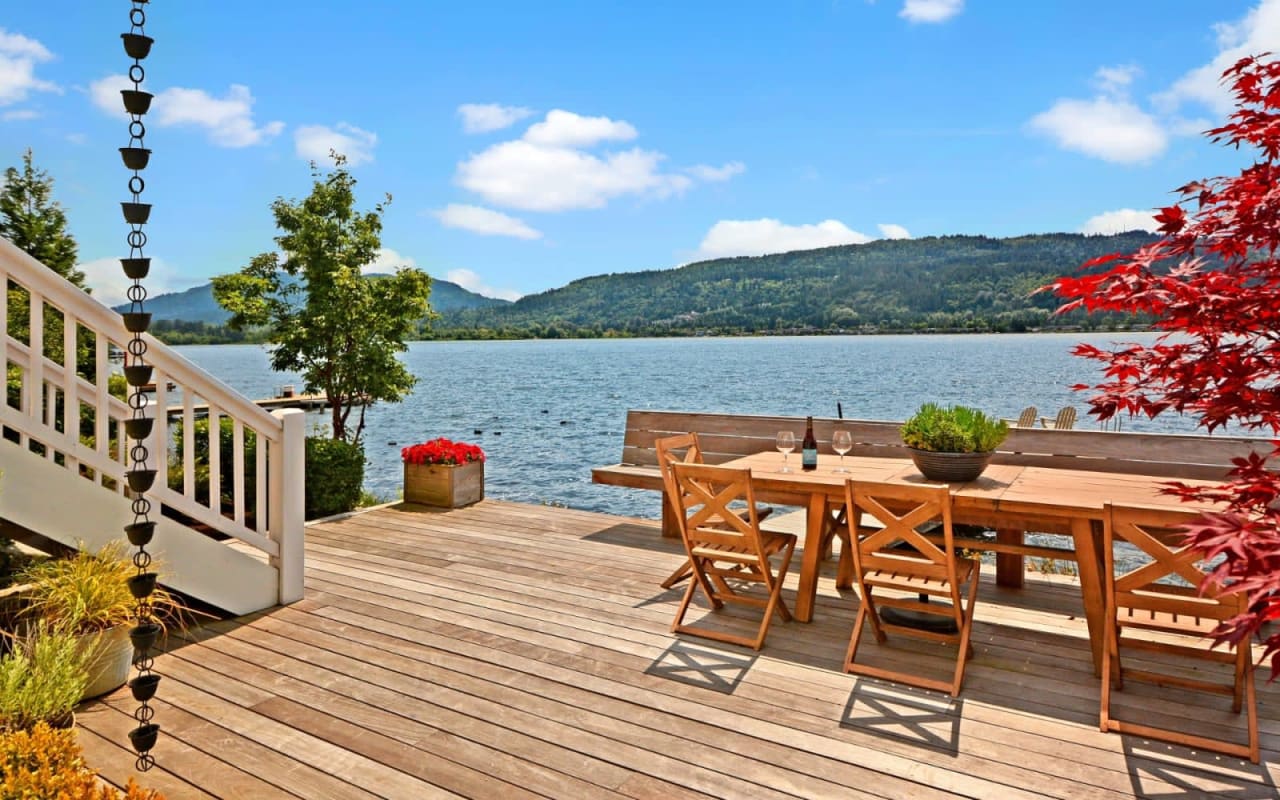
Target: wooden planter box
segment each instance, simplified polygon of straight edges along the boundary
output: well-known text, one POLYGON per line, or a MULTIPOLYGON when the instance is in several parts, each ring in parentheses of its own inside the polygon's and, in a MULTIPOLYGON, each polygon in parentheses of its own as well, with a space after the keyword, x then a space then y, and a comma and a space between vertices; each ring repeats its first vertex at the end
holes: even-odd
POLYGON ((454 508, 466 506, 482 500, 484 496, 484 461, 473 461, 461 466, 404 464, 404 500, 408 502, 441 507, 454 508))

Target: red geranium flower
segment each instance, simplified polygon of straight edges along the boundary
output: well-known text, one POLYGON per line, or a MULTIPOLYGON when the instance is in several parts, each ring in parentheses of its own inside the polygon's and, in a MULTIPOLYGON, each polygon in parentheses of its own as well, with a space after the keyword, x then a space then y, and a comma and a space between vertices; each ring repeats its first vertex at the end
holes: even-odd
POLYGON ((462 465, 470 462, 486 460, 481 448, 476 445, 452 441, 442 437, 437 439, 403 448, 402 459, 404 463, 428 465, 462 465))

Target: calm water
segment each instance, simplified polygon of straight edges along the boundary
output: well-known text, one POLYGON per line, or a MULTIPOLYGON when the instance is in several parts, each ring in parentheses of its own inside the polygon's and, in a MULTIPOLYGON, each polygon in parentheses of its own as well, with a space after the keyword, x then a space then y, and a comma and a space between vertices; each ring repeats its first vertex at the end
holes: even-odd
MULTIPOLYGON (((419 381, 414 393, 399 405, 379 404, 368 410, 366 436, 366 488, 388 498, 398 497, 402 481, 400 447, 440 436, 478 443, 486 450, 486 494, 490 497, 649 517, 659 514, 655 494, 591 484, 590 467, 618 462, 626 412, 630 408, 763 414, 836 416, 836 402, 842 402, 845 418, 902 420, 926 400, 974 405, 999 416, 1012 417, 1029 404, 1048 417, 1064 405, 1074 404, 1088 427, 1084 398, 1067 388, 1074 383, 1097 381, 1094 363, 1069 355, 1074 343, 1149 340, 1144 334, 1041 334, 759 338, 734 338, 412 343, 404 359, 419 381)), ((271 372, 265 348, 250 345, 177 347, 184 356, 251 398, 274 397, 283 384, 302 384, 298 376, 271 372)), ((1154 421, 1125 420, 1124 430, 1193 432, 1191 420, 1171 416, 1154 421)), ((313 414, 316 426, 327 422, 324 414, 313 414)))

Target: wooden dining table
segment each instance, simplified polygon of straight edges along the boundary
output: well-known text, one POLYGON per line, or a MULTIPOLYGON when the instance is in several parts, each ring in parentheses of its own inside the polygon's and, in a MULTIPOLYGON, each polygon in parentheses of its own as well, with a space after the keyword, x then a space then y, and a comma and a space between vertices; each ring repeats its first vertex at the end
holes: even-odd
MULTIPOLYGON (((1102 584, 1101 533, 1105 503, 1187 509, 1179 499, 1160 493, 1168 478, 1135 474, 999 464, 993 464, 975 481, 951 484, 954 521, 996 529, 998 542, 1016 545, 1028 531, 1071 536, 1095 666, 1100 668, 1103 639, 1104 592, 1102 584)), ((725 462, 723 466, 751 470, 753 491, 762 502, 806 507, 807 515, 794 617, 805 623, 812 619, 819 572, 823 555, 821 545, 824 523, 834 505, 843 502, 845 479, 883 482, 928 483, 909 459, 889 457, 820 456, 817 470, 802 471, 797 459, 789 459, 791 471, 783 472, 783 456, 776 452, 763 452, 725 462)), ((997 582, 1007 586, 1022 585, 1022 557, 997 556, 997 582)))

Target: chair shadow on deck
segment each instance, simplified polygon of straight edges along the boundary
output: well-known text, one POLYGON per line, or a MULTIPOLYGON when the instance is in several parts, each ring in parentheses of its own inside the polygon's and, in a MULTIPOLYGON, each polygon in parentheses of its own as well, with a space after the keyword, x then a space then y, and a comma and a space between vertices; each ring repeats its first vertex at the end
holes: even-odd
POLYGON ((839 721, 841 727, 930 747, 953 756, 959 753, 960 724, 963 715, 964 699, 950 697, 941 693, 859 676, 855 681, 839 721))
POLYGON ((718 645, 714 643, 707 645, 677 638, 644 670, 645 674, 674 681, 724 694, 733 694, 756 661, 757 654, 744 652, 739 647, 718 645))
POLYGON ((1123 748, 1134 797, 1158 797, 1162 800, 1193 800, 1211 794, 1215 797, 1249 800, 1278 797, 1280 793, 1271 776, 1265 760, 1259 765, 1251 764, 1245 759, 1210 752, 1194 751, 1182 746, 1125 734, 1123 748))

